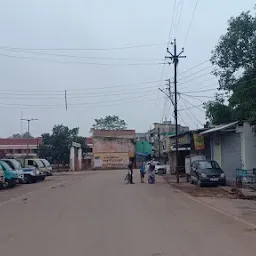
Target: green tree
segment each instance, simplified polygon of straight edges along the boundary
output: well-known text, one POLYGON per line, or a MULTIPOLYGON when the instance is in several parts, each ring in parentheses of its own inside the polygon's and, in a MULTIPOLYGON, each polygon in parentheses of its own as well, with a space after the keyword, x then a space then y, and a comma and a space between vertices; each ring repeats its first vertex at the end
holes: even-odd
POLYGON ((33 138, 33 137, 30 133, 26 132, 23 134, 17 133, 12 135, 11 138, 33 138))
POLYGON ((92 126, 91 131, 95 130, 93 129, 104 130, 122 130, 127 129, 127 125, 125 121, 119 118, 118 116, 114 115, 110 116, 110 115, 104 118, 96 119, 94 119, 95 123, 92 126))
POLYGON ((224 102, 225 100, 223 99, 225 98, 220 95, 216 95, 215 100, 216 101, 210 101, 205 104, 206 113, 206 117, 210 120, 211 123, 217 125, 230 122, 234 120, 233 112, 232 108, 225 104, 224 102))
POLYGON ((218 44, 215 48, 211 59, 212 63, 215 67, 214 73, 219 79, 220 90, 221 89, 225 91, 229 103, 226 105, 222 102, 216 101, 206 103, 206 116, 212 121, 218 123, 220 120, 228 123, 231 119, 240 120, 247 120, 256 121, 256 16, 250 12, 242 12, 239 16, 231 18, 228 22, 228 28, 226 34, 221 37, 218 44))
POLYGON ((41 145, 39 147, 39 153, 40 157, 49 159, 53 162, 64 163, 69 163, 69 161, 70 147, 72 142, 77 142, 82 144, 82 149, 86 147, 85 142, 85 138, 78 136, 79 128, 76 128, 70 129, 66 126, 62 125, 55 125, 52 130, 52 134, 47 133, 43 134, 42 135, 43 141, 41 145))

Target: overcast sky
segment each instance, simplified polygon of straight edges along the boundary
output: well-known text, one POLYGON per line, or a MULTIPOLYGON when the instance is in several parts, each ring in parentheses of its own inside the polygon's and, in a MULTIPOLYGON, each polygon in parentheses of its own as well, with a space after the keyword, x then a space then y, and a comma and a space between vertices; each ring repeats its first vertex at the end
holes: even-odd
POLYGON ((221 35, 225 33, 228 19, 244 11, 253 9, 255 0, 214 0, 199 0, 193 20, 193 11, 197 0, 177 0, 174 12, 174 0, 134 0, 130 1, 118 0, 36 0, 0 0, 0 87, 1 125, 0 136, 5 137, 26 130, 26 122, 22 126, 20 120, 22 112, 24 118, 36 118, 40 119, 31 124, 31 132, 35 137, 51 130, 54 124, 63 124, 71 127, 80 127, 80 135, 87 136, 94 119, 114 114, 125 120, 129 128, 141 132, 147 131, 152 123, 164 120, 173 120, 173 109, 166 98, 157 88, 164 88, 165 82, 159 81, 173 77, 173 66, 163 65, 172 19, 174 13, 173 23, 170 39, 177 38, 178 49, 185 48, 186 59, 181 59, 179 63, 178 91, 191 96, 182 95, 179 99, 179 115, 181 124, 196 128, 206 121, 201 101, 210 100, 215 91, 210 89, 217 88, 217 80, 209 74, 212 70, 208 60, 211 55, 211 51, 221 35), (67 90, 68 110, 65 109, 64 91, 67 90))

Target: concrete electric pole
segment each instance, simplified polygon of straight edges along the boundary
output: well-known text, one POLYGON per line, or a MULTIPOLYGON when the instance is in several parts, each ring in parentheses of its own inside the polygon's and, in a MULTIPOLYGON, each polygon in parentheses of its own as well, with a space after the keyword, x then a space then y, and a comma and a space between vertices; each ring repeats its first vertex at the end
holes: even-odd
POLYGON ((168 48, 167 47, 167 52, 171 55, 165 58, 167 58, 172 60, 174 65, 174 107, 175 125, 175 137, 176 159, 176 173, 177 183, 179 183, 179 163, 178 158, 179 154, 178 149, 178 116, 177 97, 177 68, 179 60, 179 58, 186 58, 186 56, 182 56, 180 55, 184 52, 184 48, 182 48, 182 50, 178 55, 177 52, 176 39, 174 39, 173 46, 174 46, 173 53, 170 52, 168 48))

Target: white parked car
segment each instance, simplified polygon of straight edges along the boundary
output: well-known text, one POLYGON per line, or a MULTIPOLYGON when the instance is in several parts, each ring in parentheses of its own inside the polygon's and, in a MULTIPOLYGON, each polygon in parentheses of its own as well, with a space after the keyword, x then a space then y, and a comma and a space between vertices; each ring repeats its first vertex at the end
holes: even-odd
MULTIPOLYGON (((158 174, 158 173, 162 174, 166 174, 167 169, 166 166, 166 165, 161 164, 157 161, 153 161, 153 163, 155 166, 155 173, 158 174)), ((147 162, 145 168, 146 173, 147 173, 151 162, 147 162)))

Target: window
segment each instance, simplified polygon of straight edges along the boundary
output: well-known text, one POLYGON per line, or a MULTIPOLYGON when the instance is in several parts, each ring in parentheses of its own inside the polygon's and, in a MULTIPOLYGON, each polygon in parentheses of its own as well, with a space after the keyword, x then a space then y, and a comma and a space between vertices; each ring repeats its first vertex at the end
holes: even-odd
POLYGON ((28 160, 28 165, 33 166, 34 166, 33 160, 28 160))
POLYGON ((217 162, 213 161, 200 161, 199 164, 199 169, 220 169, 219 164, 218 166, 217 162))
POLYGON ((14 170, 15 170, 15 168, 12 162, 10 161, 4 161, 7 162, 8 165, 14 170))

